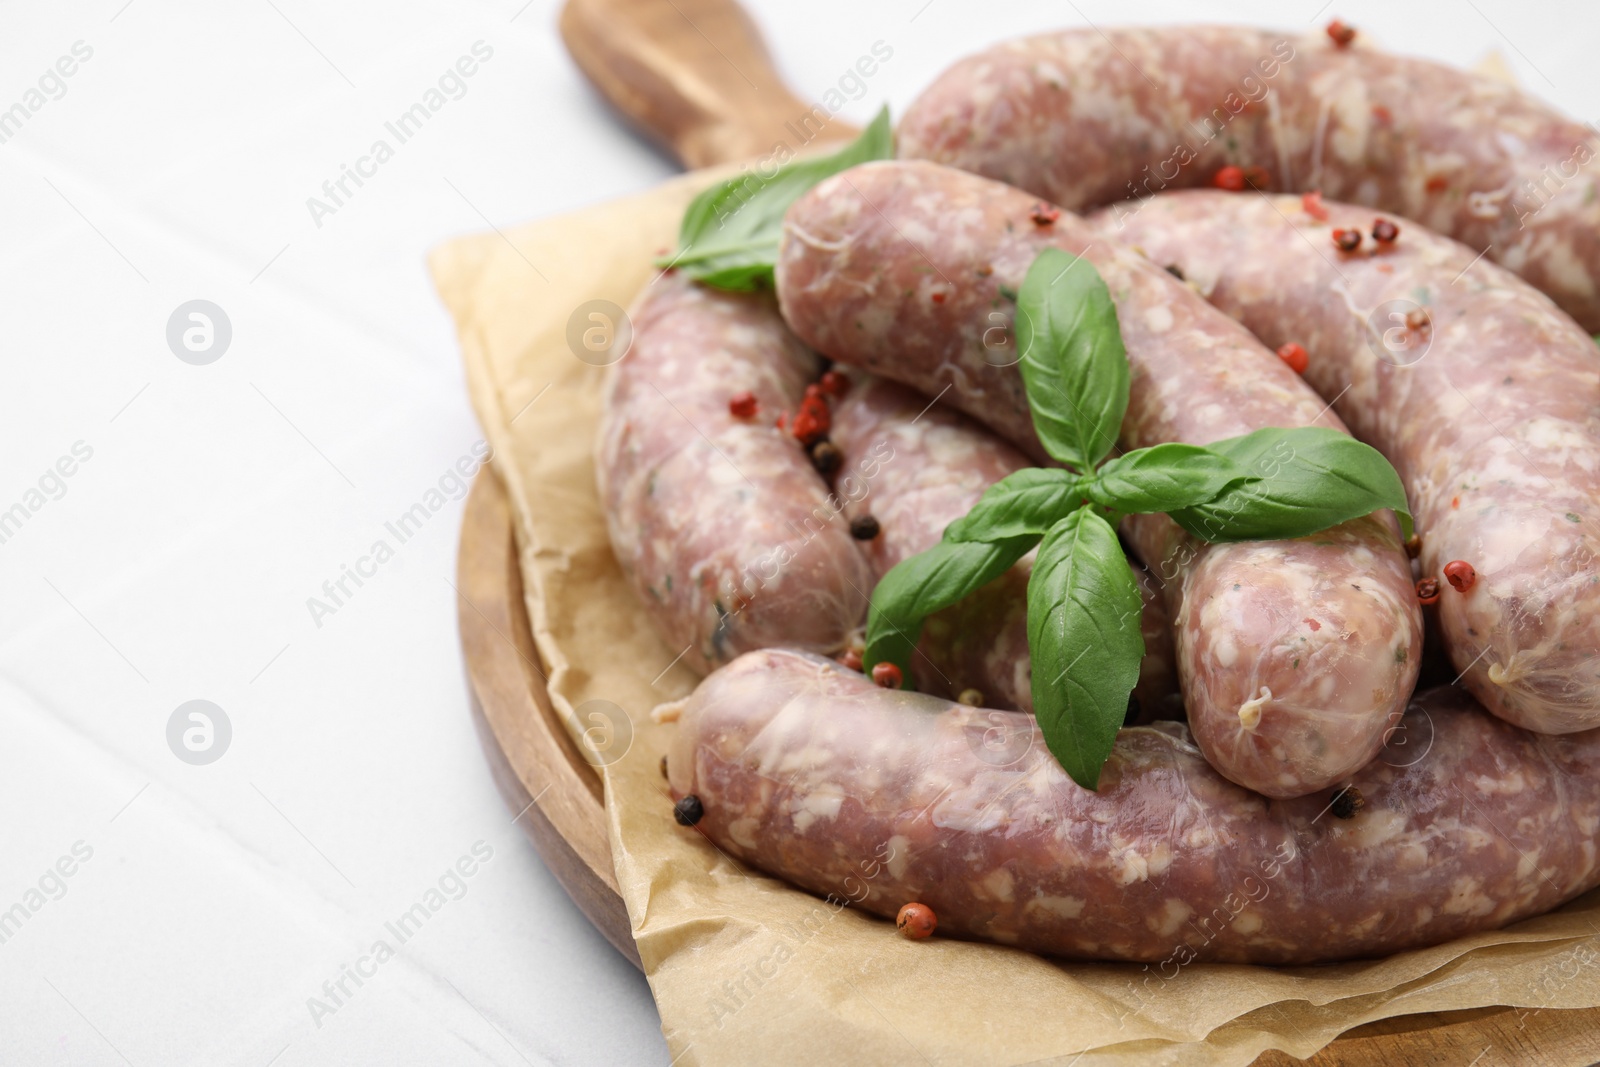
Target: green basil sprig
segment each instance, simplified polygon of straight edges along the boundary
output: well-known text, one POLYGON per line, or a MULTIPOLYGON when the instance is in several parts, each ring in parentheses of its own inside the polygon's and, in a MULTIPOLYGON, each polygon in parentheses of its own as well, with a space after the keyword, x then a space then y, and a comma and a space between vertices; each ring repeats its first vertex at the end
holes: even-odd
POLYGON ((1191 534, 1210 542, 1290 539, 1309 535, 1383 508, 1395 509, 1407 538, 1413 529, 1399 476, 1379 452, 1343 433, 1323 426, 1288 429, 1271 428, 1213 443, 1209 449, 1226 456, 1254 476, 1249 482, 1235 482, 1211 498, 1168 511, 1169 516, 1191 534))
POLYGON ((1064 466, 1021 470, 990 487, 967 515, 949 524, 937 546, 903 561, 884 576, 873 592, 864 665, 894 661, 907 679, 923 620, 995 579, 1038 545, 1027 593, 1034 714, 1049 749, 1076 783, 1093 790, 1121 726, 1143 655, 1140 594, 1114 529, 1123 514, 1165 512, 1192 534, 1206 541, 1274 540, 1310 535, 1361 515, 1392 508, 1409 536, 1411 520, 1400 478, 1378 452, 1339 432, 1320 428, 1265 429, 1203 447, 1173 443, 1136 450, 1108 460, 1128 404, 1130 373, 1113 302, 1091 263, 1050 248, 1034 261, 1018 294, 1017 333, 1024 382, 1036 432, 1047 452, 1064 466))
POLYGON ((1018 294, 1015 327, 1023 380, 1036 431, 1047 452, 1059 462, 1086 472, 1114 448, 1128 403, 1130 372, 1115 310, 1103 280, 1092 265, 1063 251, 1048 248, 1034 261, 1018 294))
POLYGON ((823 157, 800 160, 778 167, 769 178, 757 168, 702 191, 690 204, 681 223, 678 250, 655 261, 658 267, 674 266, 689 277, 717 288, 744 292, 770 286, 779 247, 782 220, 790 205, 819 181, 864 162, 893 158, 893 140, 887 108, 883 108, 858 138, 839 152, 823 157))

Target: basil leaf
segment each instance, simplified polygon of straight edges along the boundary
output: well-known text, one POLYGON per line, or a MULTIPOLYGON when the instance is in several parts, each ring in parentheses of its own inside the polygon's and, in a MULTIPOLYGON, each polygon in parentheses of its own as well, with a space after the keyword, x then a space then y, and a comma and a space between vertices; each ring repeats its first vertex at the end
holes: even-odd
POLYGON ((1067 471, 1053 468, 1027 468, 1015 472, 989 487, 967 515, 951 523, 944 531, 943 539, 957 541, 992 541, 1022 535, 1042 536, 1057 521, 1081 505, 1083 495, 1079 488, 1081 479, 1067 471))
POLYGON ((1125 513, 1154 513, 1206 503, 1214 498, 1232 483, 1249 478, 1249 472, 1234 460, 1212 449, 1186 444, 1168 443, 1130 452, 1107 462, 1085 484, 1086 496, 1095 503, 1125 513))
POLYGON ((910 684, 911 657, 925 617, 952 604, 1001 575, 1037 543, 1038 535, 1025 535, 991 543, 942 541, 925 551, 901 561, 878 581, 871 598, 863 666, 869 671, 877 662, 891 661, 901 668, 906 686, 910 684))
POLYGON ((1377 510, 1392 509, 1399 515, 1404 535, 1409 537, 1413 526, 1403 486, 1392 466, 1374 449, 1338 431, 1320 426, 1290 429, 1268 428, 1208 446, 1244 467, 1257 480, 1233 484, 1209 502, 1169 511, 1170 517, 1191 534, 1210 542, 1286 539, 1310 535, 1377 510))
POLYGON ((1028 586, 1028 627, 1034 712, 1047 746, 1075 782, 1093 791, 1127 713, 1129 695, 1137 682, 1144 646, 1140 630, 1141 600, 1137 584, 1112 526, 1086 507, 1069 514, 1043 538, 1028 586))
POLYGON ((770 285, 778 252, 783 217, 791 204, 819 181, 864 162, 893 158, 893 141, 888 112, 885 106, 856 140, 833 155, 792 162, 778 168, 771 177, 748 171, 700 193, 690 204, 681 223, 678 249, 674 255, 656 260, 657 267, 673 266, 691 278, 714 287, 745 292, 770 285))
POLYGON ((1130 372, 1115 310, 1105 283, 1091 264, 1067 252, 1054 248, 1042 251, 1030 267, 1018 296, 1015 324, 1021 370, 1037 434, 1046 451, 1057 460, 1087 474, 1113 448, 1128 404, 1130 372))

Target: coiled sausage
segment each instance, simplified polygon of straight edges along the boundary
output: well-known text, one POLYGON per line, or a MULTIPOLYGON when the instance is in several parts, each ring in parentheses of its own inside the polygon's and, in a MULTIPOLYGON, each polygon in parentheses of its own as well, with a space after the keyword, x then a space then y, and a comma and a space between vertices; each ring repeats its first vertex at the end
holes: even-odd
MULTIPOLYGON (((966 410, 1021 445, 1036 444, 1011 335, 1015 291, 1041 249, 1055 246, 1080 255, 1100 271, 1115 302, 1131 369, 1131 399, 1120 436, 1128 449, 1175 441, 1202 444, 1271 426, 1340 425, 1323 400, 1248 332, 1135 252, 1006 185, 922 161, 862 165, 826 180, 797 201, 788 212, 775 275, 782 313, 801 338, 834 358, 871 369, 966 410)), ((1418 673, 1422 619, 1393 517, 1372 515, 1301 540, 1227 545, 1200 544, 1163 516, 1131 516, 1123 528, 1166 591, 1188 719, 1202 749, 1224 776, 1271 796, 1298 796, 1336 782, 1370 760, 1403 711, 1418 673)))

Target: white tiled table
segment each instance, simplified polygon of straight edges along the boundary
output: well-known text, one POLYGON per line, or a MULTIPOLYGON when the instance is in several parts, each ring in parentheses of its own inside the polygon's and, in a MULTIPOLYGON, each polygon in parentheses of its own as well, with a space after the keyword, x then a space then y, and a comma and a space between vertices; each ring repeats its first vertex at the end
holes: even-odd
MULTIPOLYGON (((545 215, 653 185, 675 167, 619 127, 564 57, 550 0, 318 5, 304 0, 101 0, 56 4, 24 0, 0 8, 0 109, 35 104, 0 149, 0 822, 0 1063, 170 1065, 665 1063, 648 986, 587 924, 512 825, 489 780, 467 712, 451 584, 461 501, 449 471, 478 444, 450 325, 424 273, 424 250, 451 235, 545 215), (221 306, 233 329, 229 349, 207 366, 180 361, 166 343, 168 316, 193 298, 221 306), (168 718, 195 698, 219 705, 233 729, 227 753, 210 765, 183 763, 167 745, 168 718), (444 86, 453 97, 402 145, 386 129, 479 43, 472 76, 444 86), (385 527, 444 481, 445 503, 402 544, 385 527), (324 591, 383 539, 394 553, 333 599, 324 591), (368 176, 327 213, 306 204, 358 163, 368 176), (360 161, 380 137, 395 149, 383 163, 360 161), (421 902, 404 940, 388 927, 421 902)), ((1340 14, 1396 46, 1469 65, 1499 46, 1527 85, 1582 118, 1600 118, 1595 8, 1488 0, 1424 5, 1151 3, 1132 15, 1113 2, 978 4, 956 0, 781 4, 753 4, 779 63, 802 97, 819 98, 877 40, 894 52, 845 115, 861 121, 885 98, 898 110, 949 60, 988 41, 1059 23, 1223 19, 1285 26, 1340 14)))

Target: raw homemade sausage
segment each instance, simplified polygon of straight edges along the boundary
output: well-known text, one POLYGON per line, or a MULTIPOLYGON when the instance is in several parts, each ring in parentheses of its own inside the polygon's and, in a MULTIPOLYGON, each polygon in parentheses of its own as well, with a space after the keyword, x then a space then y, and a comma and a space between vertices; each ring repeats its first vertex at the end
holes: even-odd
POLYGON ((747 650, 782 645, 830 653, 843 647, 851 631, 863 624, 872 582, 865 558, 851 538, 838 508, 796 440, 774 426, 777 413, 794 408, 819 369, 819 360, 788 332, 769 298, 720 293, 668 275, 649 288, 631 311, 634 337, 630 352, 612 370, 602 414, 597 469, 600 493, 615 554, 661 634, 686 663, 701 674, 747 650), (730 398, 747 390, 756 396, 759 410, 743 420, 730 413, 730 398))
MULTIPOLYGON (((873 470, 874 478, 845 474, 838 491, 851 518, 873 517, 880 533, 864 545, 876 581, 904 559, 928 549, 940 540, 946 526, 967 513, 992 483, 1033 464, 1018 450, 967 418, 902 385, 858 373, 856 382, 834 412, 832 438, 841 451, 846 472, 873 470)), ((919 690, 955 698, 966 689, 977 689, 986 707, 1032 710, 1027 630, 1026 590, 1033 557, 1031 553, 1003 576, 926 621, 912 671, 919 690)), ((1131 713, 1138 721, 1182 717, 1169 620, 1156 585, 1142 566, 1133 565, 1143 601, 1140 629, 1146 644, 1131 713)))
MULTIPOLYGON (((1125 231, 1159 263, 1177 263, 1200 292, 1272 345, 1295 341, 1309 351, 1307 376, 1361 438, 1386 454, 1405 482, 1422 541, 1421 566, 1443 586, 1437 606, 1446 645, 1466 684, 1490 711, 1528 729, 1556 734, 1600 726, 1600 509, 1600 352, 1591 338, 1532 287, 1463 246, 1400 218, 1398 239, 1381 243, 1368 236, 1354 255, 1335 250, 1332 229, 1371 230, 1375 220, 1369 208, 1309 204, 1326 222, 1306 212, 1300 198, 1196 192, 1155 197, 1125 231), (1463 594, 1449 586, 1444 567, 1457 559, 1471 565, 1477 578, 1463 594)), ((1107 212, 1098 220, 1110 231, 1117 225, 1107 212)))
POLYGON ((660 714, 680 717, 668 764, 672 794, 697 796, 705 812, 694 828, 732 856, 819 894, 832 894, 885 917, 913 899, 932 907, 941 931, 1079 959, 1159 962, 1166 978, 1192 960, 1298 965, 1377 955, 1443 942, 1547 911, 1599 883, 1595 839, 1600 827, 1600 731, 1560 737, 1530 734, 1485 714, 1457 687, 1421 694, 1404 719, 1405 738, 1352 778, 1353 792, 1272 802, 1223 780, 1204 760, 1180 723, 1122 730, 1096 793, 1075 785, 1049 753, 1029 716, 966 707, 923 694, 881 690, 860 674, 806 653, 768 650, 748 654, 704 680, 690 697, 660 714), (999 751, 985 743, 997 716, 1010 718, 1009 745, 999 751))
MULTIPOLYGON (((799 336, 830 356, 877 371, 962 407, 1018 442, 1035 441, 1010 331, 1014 296, 1034 258, 1047 246, 1082 254, 1103 276, 1115 302, 1132 373, 1131 400, 1122 428, 1122 444, 1130 449, 1172 441, 1202 444, 1272 426, 1341 425, 1318 396, 1247 331, 1132 250, 1096 234, 1074 216, 1041 210, 1031 197, 1004 185, 935 164, 870 163, 825 180, 794 204, 786 219, 775 281, 784 315, 799 336)), ((1298 541, 1205 546, 1162 516, 1130 516, 1123 529, 1166 590, 1189 722, 1202 749, 1224 776, 1271 796, 1298 796, 1334 783, 1372 759, 1413 689, 1420 659, 1421 616, 1394 520, 1375 514, 1298 541)))
POLYGON ((1004 43, 955 64, 912 105, 899 126, 899 151, 1000 179, 1077 211, 1211 181, 1224 164, 1260 168, 1272 190, 1322 193, 1411 217, 1488 255, 1546 292, 1590 331, 1600 331, 1600 201, 1596 166, 1600 137, 1592 126, 1571 121, 1517 87, 1419 59, 1389 55, 1362 46, 1338 48, 1323 35, 1292 41, 1279 34, 1230 26, 1068 30, 1004 43))

